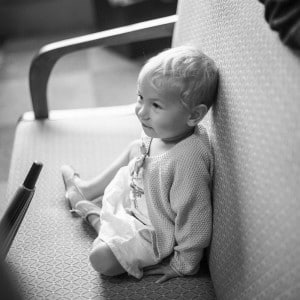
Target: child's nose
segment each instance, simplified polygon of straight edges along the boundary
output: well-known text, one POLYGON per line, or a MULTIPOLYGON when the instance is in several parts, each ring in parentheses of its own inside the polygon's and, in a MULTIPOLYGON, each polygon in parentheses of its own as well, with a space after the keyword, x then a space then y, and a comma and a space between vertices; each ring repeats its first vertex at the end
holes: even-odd
POLYGON ((148 119, 148 107, 147 109, 146 105, 140 105, 139 107, 138 105, 136 112, 137 110, 137 114, 140 119, 148 119))

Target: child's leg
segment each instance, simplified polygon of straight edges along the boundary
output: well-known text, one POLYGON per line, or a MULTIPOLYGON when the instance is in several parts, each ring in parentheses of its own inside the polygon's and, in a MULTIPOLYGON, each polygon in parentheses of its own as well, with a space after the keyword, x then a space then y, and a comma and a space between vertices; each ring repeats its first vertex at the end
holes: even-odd
POLYGON ((90 214, 87 218, 88 223, 94 228, 97 233, 99 233, 101 223, 100 220, 100 216, 99 216, 95 214, 90 214))
POLYGON ((91 264, 95 270, 104 275, 108 276, 112 276, 119 275, 125 272, 125 271, 118 261, 115 256, 111 250, 106 244, 105 242, 99 242, 95 248, 94 248, 90 254, 90 260, 91 264))
MULTIPOLYGON (((132 156, 136 155, 139 143, 138 141, 135 141, 130 144, 114 162, 105 170, 97 176, 89 180, 83 180, 73 171, 73 176, 74 180, 73 181, 77 188, 84 197, 84 198, 88 200, 92 200, 104 194, 104 190, 114 177, 118 170, 122 167, 127 165, 132 157, 132 156)), ((70 174, 70 168, 68 171, 69 178, 72 174, 70 174)), ((62 168, 63 176, 64 176, 63 168, 66 170, 65 166, 62 168)))

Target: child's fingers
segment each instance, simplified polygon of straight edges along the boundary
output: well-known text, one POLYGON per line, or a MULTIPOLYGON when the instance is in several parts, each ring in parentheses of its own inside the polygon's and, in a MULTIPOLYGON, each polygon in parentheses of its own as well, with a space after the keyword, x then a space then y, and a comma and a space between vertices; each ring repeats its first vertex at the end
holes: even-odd
POLYGON ((160 266, 155 265, 157 266, 152 266, 144 269, 144 274, 147 275, 158 275, 163 274, 165 273, 163 268, 164 267, 160 266))
POLYGON ((170 276, 166 274, 167 275, 164 275, 154 283, 158 283, 159 284, 164 282, 170 279, 172 277, 168 277, 170 276))
POLYGON ((144 272, 145 271, 156 269, 163 269, 164 266, 160 264, 155 264, 157 265, 152 265, 144 268, 144 272))
POLYGON ((166 274, 164 275, 158 280, 155 282, 159 284, 167 281, 178 276, 175 275, 173 274, 166 274))

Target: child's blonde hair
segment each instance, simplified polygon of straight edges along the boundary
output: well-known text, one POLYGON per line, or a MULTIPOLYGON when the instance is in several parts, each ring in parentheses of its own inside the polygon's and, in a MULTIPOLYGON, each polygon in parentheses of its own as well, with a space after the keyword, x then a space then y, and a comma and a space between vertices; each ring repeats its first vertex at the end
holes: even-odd
POLYGON ((191 46, 181 46, 168 49, 149 59, 142 69, 139 76, 139 80, 146 74, 150 76, 152 84, 157 89, 161 88, 166 84, 170 84, 171 87, 178 88, 180 93, 182 104, 189 109, 191 109, 200 104, 205 104, 209 109, 214 102, 217 94, 218 76, 218 71, 215 62, 200 50, 191 46))

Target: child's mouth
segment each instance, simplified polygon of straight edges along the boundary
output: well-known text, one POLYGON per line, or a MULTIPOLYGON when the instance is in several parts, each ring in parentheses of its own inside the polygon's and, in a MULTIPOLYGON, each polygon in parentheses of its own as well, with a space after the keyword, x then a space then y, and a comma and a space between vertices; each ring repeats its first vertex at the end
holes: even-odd
POLYGON ((148 126, 143 123, 142 122, 142 126, 146 128, 150 129, 152 128, 148 126))

